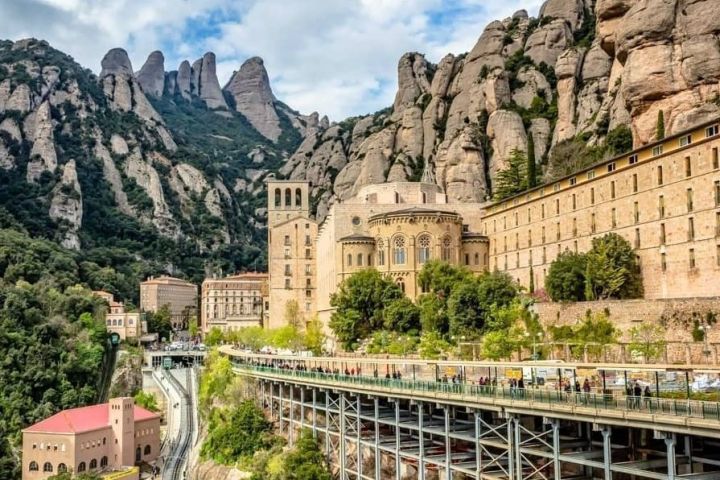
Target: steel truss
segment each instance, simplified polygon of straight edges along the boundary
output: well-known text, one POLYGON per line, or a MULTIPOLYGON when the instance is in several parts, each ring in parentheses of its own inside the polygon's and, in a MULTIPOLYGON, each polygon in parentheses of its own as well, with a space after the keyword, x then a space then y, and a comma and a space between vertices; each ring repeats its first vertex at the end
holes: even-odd
POLYGON ((309 428, 324 446, 325 456, 341 480, 400 480, 416 469, 418 480, 425 480, 432 469, 441 480, 465 479, 488 480, 556 480, 600 477, 609 480, 616 474, 643 479, 668 480, 720 480, 720 456, 709 455, 700 445, 694 452, 694 443, 720 446, 716 440, 685 436, 680 444, 674 433, 645 431, 646 447, 636 448, 630 438, 632 430, 616 427, 618 443, 612 443, 614 430, 610 426, 501 410, 484 410, 440 403, 433 405, 419 401, 365 394, 273 380, 260 380, 258 403, 266 410, 280 432, 292 445, 302 428, 309 428), (676 455, 677 444, 684 448, 683 455, 676 455))

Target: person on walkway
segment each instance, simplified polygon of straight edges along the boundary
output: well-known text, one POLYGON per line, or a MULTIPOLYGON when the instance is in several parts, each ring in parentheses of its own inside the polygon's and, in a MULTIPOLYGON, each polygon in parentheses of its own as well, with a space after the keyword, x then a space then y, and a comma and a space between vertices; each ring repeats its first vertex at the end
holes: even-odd
POLYGON ((640 408, 640 401, 642 394, 642 388, 640 385, 638 380, 635 380, 633 390, 634 402, 635 408, 640 408))
POLYGON ((521 377, 518 381, 517 385, 518 393, 518 397, 522 399, 525 395, 525 390, 524 379, 521 377))
POLYGON ((652 393, 649 385, 646 385, 644 390, 643 393, 645 408, 650 408, 652 393))

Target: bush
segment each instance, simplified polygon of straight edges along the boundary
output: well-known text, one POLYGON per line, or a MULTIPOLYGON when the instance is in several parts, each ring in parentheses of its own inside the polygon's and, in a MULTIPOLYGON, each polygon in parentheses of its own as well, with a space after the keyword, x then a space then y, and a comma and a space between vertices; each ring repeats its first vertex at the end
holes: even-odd
POLYGON ((552 262, 547 276, 545 280, 545 289, 552 300, 556 302, 567 301, 581 301, 585 300, 585 276, 587 264, 587 258, 585 254, 580 254, 565 250, 557 259, 552 262))

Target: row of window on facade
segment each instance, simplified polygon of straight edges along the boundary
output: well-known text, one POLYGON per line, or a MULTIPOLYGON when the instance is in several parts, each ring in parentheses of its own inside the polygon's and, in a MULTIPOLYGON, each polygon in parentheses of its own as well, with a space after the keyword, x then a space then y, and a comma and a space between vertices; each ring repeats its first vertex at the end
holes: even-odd
MULTIPOLYGON (((571 206, 571 210, 575 210, 580 207, 578 200, 580 195, 574 193, 568 196, 571 206)), ((656 166, 657 181, 657 185, 662 186, 665 182, 663 170, 663 166, 656 166)), ((616 181, 612 180, 609 184, 609 199, 617 199, 617 194, 616 181)), ((713 193, 716 204, 720 204, 720 181, 714 181, 714 188, 713 193)), ((639 186, 638 173, 632 174, 632 193, 639 193, 639 186)), ((589 196, 588 201, 589 206, 595 205, 596 201, 596 191, 595 187, 591 187, 588 191, 589 196)), ((685 173, 686 177, 692 176, 692 168, 690 157, 686 157, 685 162, 685 173)), ((561 215, 561 199, 557 197, 554 201, 554 215, 561 215)), ((546 219, 546 203, 540 203, 540 215, 541 219, 546 219)), ((520 215, 517 211, 513 214, 515 227, 520 226, 520 215)), ((532 223, 532 208, 527 208, 527 223, 532 223)), ((502 220, 503 221, 503 231, 513 227, 508 227, 508 219, 505 215, 502 220)), ((493 219, 493 233, 497 233, 497 219, 493 219)), ((692 188, 688 188, 689 204, 692 202, 692 188)), ((718 149, 713 148, 713 158, 717 161, 718 149)), ((717 162, 712 165, 714 169, 720 168, 720 166, 717 162)), ((487 224, 484 224, 484 231, 487 235, 487 224)))
MULTIPOLYGON (((284 246, 291 246, 292 244, 290 235, 285 235, 284 238, 284 243, 283 241, 284 246)), ((312 244, 311 236, 309 235, 305 235, 305 239, 304 244, 306 246, 311 246, 312 244)))
MULTIPOLYGON (((542 247, 541 260, 538 264, 533 261, 533 250, 528 250, 528 260, 527 267, 540 266, 544 265, 548 263, 546 247, 542 247)), ((696 264, 695 247, 688 248, 688 261, 687 259, 688 268, 694 269, 698 266, 696 264)), ((522 268, 521 261, 520 252, 516 252, 515 267, 508 267, 508 255, 504 255, 504 261, 503 270, 508 270, 514 268, 522 268)), ((661 269, 664 273, 667 270, 667 252, 660 252, 661 269)), ((640 229, 635 230, 634 244, 635 248, 640 248, 640 229)), ((717 267, 720 267, 720 243, 716 247, 716 256, 715 263, 717 267)), ((573 241, 573 251, 578 254, 578 241, 573 241)), ((557 257, 559 257, 562 251, 561 245, 557 243, 557 257)), ((664 231, 664 224, 661 233, 662 236, 661 241, 664 246, 665 229, 664 231)), ((499 268, 497 255, 494 259, 494 268, 497 269, 499 268)))
MULTIPOLYGON (((80 473, 84 472, 88 469, 93 470, 98 468, 98 459, 90 459, 89 466, 84 462, 80 462, 77 467, 76 472, 80 473)), ((54 465, 50 462, 44 462, 42 471, 45 473, 55 473, 54 465)), ((69 472, 66 463, 59 463, 57 466, 57 473, 64 473, 69 472)), ((39 471, 39 464, 35 461, 31 461, 29 464, 29 471, 33 472, 35 471, 39 471)), ((108 460, 107 456, 104 456, 100 459, 99 464, 100 468, 105 468, 108 464, 108 460)), ((148 445, 145 449, 149 449, 148 445)))
MULTIPOLYGON (((716 170, 720 168, 720 157, 718 148, 712 148, 710 152, 712 169, 716 170)), ((720 129, 720 125, 714 125, 706 128, 705 133, 706 138, 717 136, 720 129)), ((679 139, 678 143, 679 147, 686 147, 692 143, 692 135, 685 135, 679 139)), ((685 158, 685 176, 689 178, 692 174, 691 158, 689 156, 685 158)), ((656 157, 664 154, 664 146, 661 144, 652 148, 652 157, 656 157)), ((617 162, 611 162, 606 165, 606 173, 614 173, 617 169, 617 162)), ((639 163, 639 158, 637 154, 633 154, 628 157, 628 165, 631 166, 639 163)), ((586 173, 587 180, 593 180, 596 176, 596 170, 592 169, 586 173)), ((578 177, 576 176, 571 178, 567 181, 570 187, 577 185, 578 177)), ((658 169, 658 185, 663 185, 662 172, 662 165, 658 169)), ((552 191, 557 192, 561 190, 561 185, 559 182, 552 185, 552 191)), ((545 186, 538 191, 541 198, 545 193, 545 186)), ((515 198, 512 205, 518 205, 521 198, 515 198)), ((525 198, 528 202, 531 198, 531 193, 528 193, 525 198)))
MULTIPOLYGON (((123 322, 124 323, 122 319, 107 319, 106 321, 106 325, 109 326, 123 326, 123 322)), ((132 318, 128 318, 128 325, 132 326, 133 324, 134 326, 134 321, 132 318)))
MULTIPOLYGON (((695 240, 696 234, 695 221, 695 217, 687 217, 687 240, 691 241, 695 240)), ((632 214, 631 223, 637 225, 641 220, 638 202, 635 202, 632 214)), ((618 217, 616 208, 611 208, 610 223, 611 227, 608 231, 618 228, 618 217)), ((598 233, 596 214, 591 212, 589 234, 594 234, 598 233)), ((579 233, 577 219, 573 217, 570 232, 570 238, 578 237, 579 233)), ((660 231, 660 245, 665 245, 666 241, 666 227, 665 223, 660 223, 659 227, 660 231)), ((661 194, 659 206, 659 218, 662 219, 666 218, 664 197, 661 194)), ((555 229, 554 241, 559 241, 563 240, 561 232, 561 222, 556 222, 555 229)), ((715 236, 720 236, 720 210, 715 215, 715 236)), ((527 248, 533 247, 534 242, 533 229, 527 230, 527 248)), ((540 245, 548 243, 546 235, 546 227, 543 225, 540 230, 540 245)), ((516 251, 520 249, 520 233, 515 231, 514 246, 516 251)), ((503 236, 503 254, 509 250, 508 243, 508 236, 503 236)), ((494 240, 493 245, 493 253, 495 256, 498 252, 498 240, 494 240)), ((688 213, 693 212, 692 203, 692 196, 690 195, 688 199, 690 203, 688 213)), ((639 228, 637 228, 637 240, 635 248, 640 248, 639 233, 639 228)), ((720 196, 716 205, 720 207, 720 196)))

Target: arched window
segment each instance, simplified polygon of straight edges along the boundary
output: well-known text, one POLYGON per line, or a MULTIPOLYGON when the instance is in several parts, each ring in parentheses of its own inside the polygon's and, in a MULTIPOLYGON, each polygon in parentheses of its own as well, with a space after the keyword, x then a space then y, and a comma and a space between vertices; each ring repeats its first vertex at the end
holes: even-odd
POLYGON ((39 469, 37 462, 33 461, 31 461, 29 465, 29 471, 38 471, 39 469))
POLYGON ((51 463, 49 462, 45 462, 43 468, 43 472, 53 472, 53 467, 51 463))
POLYGON ((422 192, 421 195, 421 203, 423 204, 427 203, 427 197, 425 192, 422 192))
POLYGON ((284 206, 286 207, 290 207, 291 205, 291 201, 292 195, 290 187, 285 189, 285 193, 284 206))
POLYGON ((452 256, 452 241, 450 237, 445 237, 442 242, 442 257, 441 257, 443 261, 450 261, 452 256))
POLYGON ((77 468, 77 472, 83 472, 86 470, 86 466, 85 462, 80 462, 77 468))
POLYGON ((274 194, 274 206, 277 207, 282 207, 281 190, 278 188, 276 188, 274 194))
POLYGON ((346 266, 352 266, 352 254, 347 254, 346 262, 346 266))
POLYGON ((103 456, 100 461, 100 467, 102 468, 107 466, 108 464, 108 458, 107 456, 103 456))
POLYGON ((150 445, 146 445, 144 449, 144 455, 150 455, 151 453, 151 447, 150 445))
POLYGON ((58 466, 58 473, 63 473, 67 472, 67 468, 66 464, 62 463, 61 462, 58 466))
POLYGON ((377 264, 380 266, 384 265, 385 261, 385 250, 384 243, 382 239, 378 239, 376 242, 378 251, 377 260, 377 264))
POLYGON ((405 293, 405 284, 403 279, 398 279, 397 282, 398 287, 400 288, 403 293, 405 293))
POLYGON ((136 462, 140 462, 142 458, 142 452, 141 447, 138 446, 136 449, 135 456, 136 462))
POLYGON ((405 237, 401 236, 397 236, 393 241, 393 257, 395 265, 404 265, 406 262, 406 246, 405 237))
POLYGON ((302 203, 302 193, 300 188, 296 188, 295 193, 295 206, 297 207, 301 207, 302 203))
POLYGON ((360 253, 358 253, 357 256, 357 260, 356 265, 360 267, 361 266, 363 265, 363 255, 360 253))
POLYGON ((89 468, 92 470, 97 468, 97 461, 96 459, 92 459, 89 464, 89 468))
POLYGON ((479 265, 479 253, 475 253, 474 256, 474 263, 475 265, 479 265))
POLYGON ((421 235, 418 239, 418 263, 423 264, 430 260, 431 250, 431 239, 429 235, 421 235))

